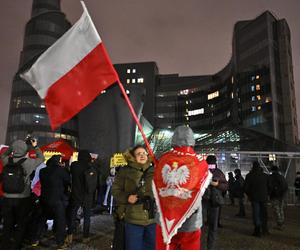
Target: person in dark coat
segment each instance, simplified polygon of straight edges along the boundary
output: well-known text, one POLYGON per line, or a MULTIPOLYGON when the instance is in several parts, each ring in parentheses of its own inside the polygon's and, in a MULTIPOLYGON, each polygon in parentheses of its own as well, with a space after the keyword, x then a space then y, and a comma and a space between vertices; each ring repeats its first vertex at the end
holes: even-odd
POLYGON ((295 183, 294 181, 295 193, 296 197, 298 200, 299 202, 300 200, 300 172, 296 172, 295 183))
POLYGON ((286 180, 284 176, 279 173, 279 167, 274 165, 271 169, 272 173, 269 177, 270 189, 270 198, 272 206, 276 218, 277 226, 274 228, 280 230, 284 229, 283 228, 284 220, 284 197, 286 193, 288 190, 288 185, 286 180))
POLYGON ((47 167, 40 170, 41 195, 40 198, 43 214, 39 222, 38 229, 36 237, 36 245, 37 245, 42 233, 46 221, 48 217, 54 218, 55 232, 55 236, 58 249, 64 249, 65 247, 64 241, 66 234, 65 230, 66 226, 66 216, 67 198, 66 191, 70 183, 70 177, 68 173, 60 164, 61 159, 61 155, 54 155, 46 163, 47 167))
POLYGON ((267 222, 268 221, 267 206, 269 188, 268 175, 264 173, 258 162, 254 161, 251 171, 246 175, 245 183, 244 188, 246 194, 251 202, 252 208, 254 231, 253 236, 260 237, 262 234, 265 235, 269 234, 267 222))
POLYGON ((91 209, 93 205, 94 197, 97 186, 92 192, 87 192, 87 187, 86 189, 87 184, 85 178, 85 171, 92 167, 92 159, 90 153, 86 150, 80 150, 78 156, 78 161, 72 162, 70 169, 72 181, 71 196, 70 206, 69 213, 68 232, 67 241, 70 245, 73 239, 73 235, 75 228, 75 224, 77 212, 80 207, 82 207, 83 211, 84 224, 83 225, 83 235, 84 239, 88 239, 90 232, 90 225, 91 209))
POLYGON ((239 169, 235 169, 234 171, 235 175, 234 188, 234 196, 238 199, 239 205, 239 212, 235 215, 238 217, 245 217, 246 213, 245 215, 244 197, 244 183, 245 181, 241 174, 241 170, 239 169))
POLYGON ((234 188, 234 182, 235 180, 232 172, 229 172, 228 175, 228 193, 230 201, 230 205, 232 205, 233 206, 235 202, 234 201, 234 192, 233 194, 234 188))
POLYGON ((212 200, 212 192, 219 192, 222 197, 222 192, 226 192, 228 189, 228 183, 223 172, 217 167, 216 161, 216 157, 213 155, 208 155, 206 159, 208 165, 209 171, 213 174, 212 180, 205 194, 204 194, 202 202, 203 206, 203 211, 207 216, 208 231, 207 244, 207 249, 210 250, 216 249, 215 248, 217 237, 217 232, 219 217, 219 211, 222 204, 215 204, 212 200))
POLYGON ((25 173, 25 187, 23 193, 4 193, 3 206, 2 212, 3 214, 3 226, 2 241, 0 249, 21 249, 24 236, 26 232, 26 228, 29 222, 30 216, 28 216, 32 210, 32 204, 30 195, 31 191, 30 186, 30 176, 40 164, 44 161, 44 157, 42 152, 37 146, 37 140, 33 138, 29 140, 29 143, 19 140, 14 141, 7 151, 2 155, 1 154, 0 160, 2 160, 4 167, 8 162, 11 155, 13 162, 17 162, 26 157, 26 160, 22 163, 22 167, 25 173), (36 155, 36 159, 29 158, 27 152, 31 149, 35 150, 36 155))

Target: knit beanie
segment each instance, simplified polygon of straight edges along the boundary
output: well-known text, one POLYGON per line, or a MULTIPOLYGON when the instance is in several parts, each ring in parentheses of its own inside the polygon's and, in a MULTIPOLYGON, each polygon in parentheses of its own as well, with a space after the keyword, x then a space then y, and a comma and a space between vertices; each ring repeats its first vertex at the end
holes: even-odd
POLYGON ((23 140, 17 140, 13 142, 11 147, 12 147, 13 152, 13 156, 16 157, 21 157, 26 155, 28 148, 26 144, 23 140))
POLYGON ((194 146, 195 144, 194 134, 191 128, 187 127, 188 126, 181 125, 175 129, 172 139, 172 143, 171 141, 172 146, 180 146, 178 147, 187 146, 194 146))

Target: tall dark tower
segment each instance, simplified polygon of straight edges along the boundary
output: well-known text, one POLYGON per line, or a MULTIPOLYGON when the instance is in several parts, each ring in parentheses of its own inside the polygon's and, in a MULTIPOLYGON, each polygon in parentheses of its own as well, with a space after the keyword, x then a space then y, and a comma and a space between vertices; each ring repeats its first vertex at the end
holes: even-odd
POLYGON ((31 85, 19 77, 19 73, 23 72, 24 70, 29 69, 39 56, 49 47, 71 27, 60 7, 60 0, 34 0, 32 6, 32 11, 30 20, 26 23, 23 47, 20 56, 20 61, 18 70, 13 80, 11 96, 10 107, 6 139, 6 143, 10 144, 13 140, 25 138, 27 134, 31 134, 39 139, 41 145, 54 141, 55 139, 62 138, 68 140, 76 147, 78 142, 77 122, 75 118, 65 124, 55 131, 51 130, 48 117, 45 109, 45 105, 31 85))

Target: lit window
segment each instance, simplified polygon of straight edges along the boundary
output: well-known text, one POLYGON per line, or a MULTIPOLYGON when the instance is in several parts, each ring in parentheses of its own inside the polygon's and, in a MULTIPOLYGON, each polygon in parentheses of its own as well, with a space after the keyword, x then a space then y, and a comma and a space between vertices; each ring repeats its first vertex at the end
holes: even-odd
POLYGON ((252 96, 251 100, 254 101, 255 101, 255 96, 252 96))
POLYGON ((259 79, 260 77, 260 75, 256 75, 256 79, 259 79))
POLYGON ((257 106, 257 110, 261 110, 261 106, 257 106))
POLYGON ((215 98, 219 96, 219 91, 216 91, 210 94, 208 94, 208 100, 214 99, 215 98))
POLYGON ((254 106, 252 106, 251 110, 252 112, 256 111, 256 107, 254 106))
POLYGON ((130 83, 130 79, 129 79, 126 80, 128 85, 130 83))
POLYGON ((126 94, 130 94, 130 91, 128 90, 126 90, 126 94))
POLYGON ((139 83, 143 83, 144 81, 144 79, 142 78, 138 78, 137 81, 139 83))
POLYGON ((266 103, 271 102, 271 98, 270 97, 266 97, 265 101, 266 103))
POLYGON ((189 111, 187 108, 186 110, 187 114, 189 111))
POLYGON ((202 114, 204 114, 204 108, 199 108, 201 109, 192 110, 188 111, 188 116, 192 116, 202 114))
POLYGON ((45 105, 43 104, 40 105, 41 108, 45 108, 45 105))
POLYGON ((252 81, 255 80, 255 76, 251 76, 251 79, 252 81))
POLYGON ((127 70, 128 75, 131 71, 130 69, 127 69, 127 70))
POLYGON ((132 69, 132 73, 136 73, 136 69, 132 69))
POLYGON ((189 104, 189 102, 187 101, 184 103, 189 104))
POLYGON ((106 93, 106 90, 102 90, 101 93, 102 94, 106 93))
POLYGON ((179 91, 179 95, 188 95, 189 94, 189 90, 187 89, 183 90, 181 90, 179 91))
POLYGON ((164 118, 164 115, 160 114, 159 113, 157 117, 160 118, 164 118))
POLYGON ((189 119, 188 115, 186 118, 187 122, 189 119))
POLYGON ((251 91, 254 91, 255 90, 255 86, 253 84, 251 87, 251 91))
POLYGON ((232 85, 234 82, 234 77, 232 75, 231 80, 232 85))
POLYGON ((234 97, 234 93, 232 91, 231 93, 231 99, 235 98, 234 97))
POLYGON ((261 96, 259 95, 257 95, 257 100, 261 100, 261 96))
POLYGON ((164 94, 159 94, 156 96, 160 97, 164 97, 164 94))
POLYGON ((136 83, 136 79, 132 79, 132 83, 136 83))
POLYGON ((258 84, 257 83, 256 88, 257 91, 261 89, 260 84, 258 84))

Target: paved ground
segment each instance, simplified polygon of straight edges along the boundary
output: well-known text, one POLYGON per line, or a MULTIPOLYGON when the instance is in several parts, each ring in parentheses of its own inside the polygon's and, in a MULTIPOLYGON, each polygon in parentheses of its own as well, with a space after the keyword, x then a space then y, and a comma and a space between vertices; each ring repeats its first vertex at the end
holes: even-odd
MULTIPOLYGON (((283 231, 274 230, 274 226, 275 226, 271 209, 269 212, 269 219, 270 235, 260 238, 258 238, 251 236, 253 229, 251 218, 251 212, 249 206, 247 206, 247 217, 242 219, 234 216, 238 208, 230 206, 225 206, 222 211, 222 218, 221 222, 224 227, 219 229, 219 233, 216 250, 293 250, 300 249, 300 206, 288 206, 286 210, 286 225, 283 231)), ((97 215, 92 218, 92 236, 90 241, 83 243, 79 234, 75 242, 70 248, 76 250, 93 250, 91 249, 107 250, 111 249, 111 243, 113 235, 113 221, 111 215, 105 214, 107 215, 97 215)), ((50 246, 55 242, 50 238, 43 239, 42 246, 34 249, 55 249, 50 246)), ((205 229, 202 236, 202 250, 206 249, 205 244, 206 238, 205 229)), ((29 247, 25 249, 32 249, 34 248, 29 247)))

